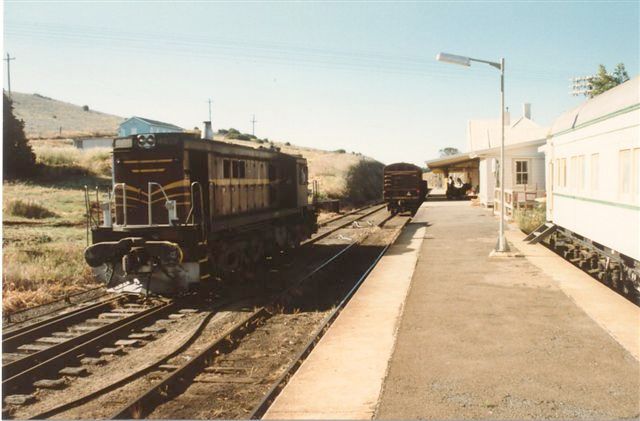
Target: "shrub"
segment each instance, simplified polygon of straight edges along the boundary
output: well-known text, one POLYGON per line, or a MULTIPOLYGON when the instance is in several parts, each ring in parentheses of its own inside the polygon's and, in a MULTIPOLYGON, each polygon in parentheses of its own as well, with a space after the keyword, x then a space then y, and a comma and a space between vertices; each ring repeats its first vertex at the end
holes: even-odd
POLYGON ((9 202, 6 207, 6 212, 14 216, 24 217, 31 219, 42 219, 46 218, 55 217, 56 214, 48 210, 48 209, 37 203, 29 201, 24 201, 17 199, 9 202))
POLYGON ((335 153, 344 154, 346 153, 346 150, 344 149, 339 149, 334 151, 335 153))
POLYGON ((517 209, 514 213, 514 219, 518 225, 518 226, 524 233, 528 234, 544 223, 546 220, 546 206, 542 203, 537 203, 533 209, 517 209))
POLYGON ((290 142, 286 142, 285 145, 287 146, 291 146, 291 143, 290 142))
POLYGON ((26 138, 24 131, 24 122, 16 118, 13 113, 13 106, 11 101, 6 94, 3 94, 3 155, 4 178, 14 178, 32 176, 35 168, 35 156, 31 147, 26 138))
POLYGON ((88 112, 89 110, 89 106, 87 105, 83 105, 82 109, 84 110, 82 111, 88 112))
POLYGON ((228 130, 224 129, 219 129, 218 132, 218 134, 225 135, 229 132, 228 130))
POLYGON ((347 174, 345 193, 346 199, 355 204, 359 204, 374 200, 380 199, 382 195, 383 174, 384 164, 377 161, 363 159, 356 164, 351 166, 347 174))

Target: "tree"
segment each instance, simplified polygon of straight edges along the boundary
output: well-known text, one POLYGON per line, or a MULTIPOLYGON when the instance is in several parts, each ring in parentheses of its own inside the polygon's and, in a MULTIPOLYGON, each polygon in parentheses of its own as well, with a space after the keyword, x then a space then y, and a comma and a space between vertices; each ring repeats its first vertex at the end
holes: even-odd
POLYGON ((440 157, 448 156, 453 155, 459 154, 461 152, 456 148, 450 147, 446 147, 444 148, 439 150, 440 157))
POLYGON ((33 174, 35 167, 35 156, 26 138, 24 131, 24 122, 16 118, 13 113, 13 106, 12 102, 7 95, 3 92, 3 154, 4 178, 8 179, 28 176, 33 174))
POLYGON ((605 66, 601 64, 599 65, 597 74, 589 79, 592 88, 584 94, 592 98, 601 94, 614 87, 630 79, 623 63, 619 63, 614 70, 612 74, 607 73, 605 66))
POLYGON ((358 163, 350 167, 346 177, 346 184, 345 195, 348 200, 355 204, 361 204, 368 201, 380 199, 382 195, 383 174, 384 164, 377 161, 361 159, 358 163))

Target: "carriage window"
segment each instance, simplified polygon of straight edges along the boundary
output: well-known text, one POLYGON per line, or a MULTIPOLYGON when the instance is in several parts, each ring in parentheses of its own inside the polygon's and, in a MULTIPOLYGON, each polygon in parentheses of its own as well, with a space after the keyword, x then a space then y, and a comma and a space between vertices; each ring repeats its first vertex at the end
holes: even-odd
POLYGON ((238 178, 239 170, 238 161, 234 161, 236 160, 232 161, 232 177, 234 178, 238 178))
POLYGON ((270 164, 269 163, 268 170, 268 178, 271 182, 272 181, 276 180, 276 169, 274 165, 270 164))
POLYGON ((619 176, 620 180, 619 189, 620 193, 625 194, 629 194, 631 191, 631 150, 621 150, 619 153, 619 162, 620 174, 619 176))
POLYGON ((633 150, 634 158, 634 173, 633 180, 635 184, 635 192, 636 200, 640 198, 640 148, 636 148, 633 150))
POLYGON ((529 164, 528 160, 515 160, 516 169, 515 167, 516 177, 516 185, 524 185, 528 184, 529 164))
POLYGON ((590 185, 591 191, 595 192, 598 191, 599 173, 599 154, 596 153, 591 155, 590 181, 590 185))
POLYGON ((566 158, 562 158, 560 161, 560 186, 565 187, 567 186, 567 182, 566 184, 567 179, 566 162, 566 158))
POLYGON ((580 190, 584 190, 584 185, 586 176, 585 175, 584 155, 582 155, 577 157, 577 188, 580 190))
POLYGON ((245 178, 246 176, 246 166, 245 161, 238 161, 238 178, 245 178))
POLYGON ((224 160, 223 161, 223 178, 229 178, 231 177, 230 162, 230 161, 226 159, 224 160))

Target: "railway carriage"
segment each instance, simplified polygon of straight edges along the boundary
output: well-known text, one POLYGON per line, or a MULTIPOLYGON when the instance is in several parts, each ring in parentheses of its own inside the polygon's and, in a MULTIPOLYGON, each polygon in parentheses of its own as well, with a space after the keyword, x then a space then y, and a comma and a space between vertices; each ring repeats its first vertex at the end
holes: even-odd
POLYGON ((547 169, 547 219, 555 225, 556 232, 550 237, 551 245, 575 263, 595 274, 603 281, 636 301, 640 294, 640 76, 600 95, 565 113, 556 120, 544 149, 547 169))
POLYGON ((389 211, 395 213, 408 211, 414 214, 425 199, 427 192, 427 183, 422 177, 422 171, 418 166, 407 163, 396 163, 385 166, 384 170, 383 187, 383 197, 389 211))
POLYGON ((98 278, 110 285, 137 291, 144 290, 160 293, 173 293, 187 290, 218 275, 232 274, 254 266, 267 257, 296 246, 316 231, 316 215, 312 205, 308 204, 307 165, 305 158, 285 154, 273 149, 248 147, 200 138, 193 133, 159 133, 136 135, 115 139, 113 145, 113 188, 108 200, 97 204, 103 212, 92 228, 92 245, 85 250, 85 259, 98 278))

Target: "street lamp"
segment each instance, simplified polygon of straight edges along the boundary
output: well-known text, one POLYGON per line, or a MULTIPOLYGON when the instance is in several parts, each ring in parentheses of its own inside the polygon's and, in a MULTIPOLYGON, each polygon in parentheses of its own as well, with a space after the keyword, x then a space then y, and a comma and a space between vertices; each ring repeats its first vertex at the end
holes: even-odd
POLYGON ((444 53, 438 53, 435 59, 438 61, 470 67, 472 61, 487 64, 500 70, 500 76, 501 112, 501 137, 500 160, 499 170, 500 188, 500 194, 501 200, 500 211, 499 234, 495 252, 502 253, 510 251, 504 236, 504 202, 505 198, 504 185, 504 165, 505 161, 504 136, 504 73, 505 61, 502 57, 499 63, 462 56, 444 53))

